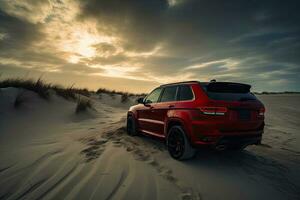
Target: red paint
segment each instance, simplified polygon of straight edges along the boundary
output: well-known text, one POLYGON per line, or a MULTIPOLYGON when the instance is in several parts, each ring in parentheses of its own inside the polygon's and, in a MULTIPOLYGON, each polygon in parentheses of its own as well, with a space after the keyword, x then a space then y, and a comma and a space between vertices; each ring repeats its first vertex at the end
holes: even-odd
MULTIPOLYGON (((213 100, 208 97, 198 82, 186 82, 173 85, 189 85, 192 89, 194 96, 194 100, 163 102, 151 103, 146 105, 140 104, 131 107, 128 112, 128 115, 132 115, 136 121, 139 131, 162 138, 166 137, 171 124, 175 122, 181 125, 185 131, 192 145, 200 145, 215 144, 222 136, 234 136, 251 135, 260 137, 263 132, 264 124, 264 115, 265 109, 263 105, 259 100, 249 101, 233 101, 213 100), (238 109, 246 109, 250 111, 250 118, 247 120, 241 120, 239 117, 239 113, 238 109), (209 139, 203 140, 204 137, 209 139)), ((168 87, 163 85, 161 88, 168 87)))

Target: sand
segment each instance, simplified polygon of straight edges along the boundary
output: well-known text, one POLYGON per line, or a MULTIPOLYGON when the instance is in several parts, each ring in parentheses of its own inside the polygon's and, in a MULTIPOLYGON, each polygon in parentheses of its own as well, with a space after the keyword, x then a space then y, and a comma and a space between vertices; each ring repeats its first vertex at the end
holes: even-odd
POLYGON ((267 110, 266 119, 266 127, 262 145, 248 147, 245 151, 237 153, 229 152, 218 153, 207 150, 200 151, 194 160, 182 162, 174 160, 169 156, 163 142, 152 138, 143 136, 131 137, 126 134, 124 128, 127 108, 134 103, 135 97, 131 97, 127 102, 121 104, 121 96, 115 95, 101 94, 101 98, 95 94, 90 97, 95 109, 75 115, 76 102, 68 101, 52 94, 49 101, 39 98, 34 92, 13 88, 0 89, 0 199, 152 199, 280 199, 300 199, 300 141, 299 130, 300 109, 297 105, 300 100, 300 95, 258 95, 265 105, 267 110), (24 97, 24 101, 18 108, 14 107, 15 98, 21 92, 24 97))

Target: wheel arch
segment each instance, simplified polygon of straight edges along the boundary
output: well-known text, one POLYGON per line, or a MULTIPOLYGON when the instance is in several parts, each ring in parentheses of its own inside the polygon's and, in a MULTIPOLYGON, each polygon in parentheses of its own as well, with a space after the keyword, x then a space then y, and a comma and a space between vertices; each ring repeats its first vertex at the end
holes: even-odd
POLYGON ((132 117, 133 116, 134 118, 134 113, 132 111, 128 111, 127 113, 127 117, 131 116, 132 117))
POLYGON ((188 131, 188 129, 185 122, 182 119, 178 118, 169 118, 166 124, 164 132, 165 132, 166 139, 168 137, 168 133, 170 129, 174 126, 181 126, 184 131, 186 135, 190 142, 190 135, 188 131))
POLYGON ((167 134, 166 137, 166 143, 168 147, 169 152, 172 157, 179 160, 184 160, 192 158, 196 155, 196 151, 193 147, 192 145, 190 136, 187 131, 187 127, 186 127, 184 122, 180 119, 171 119, 173 120, 169 120, 167 124, 166 129, 168 132, 172 127, 176 126, 180 126, 180 129, 183 129, 183 134, 185 138, 184 141, 184 149, 185 149, 182 155, 179 156, 181 157, 174 157, 172 150, 169 149, 169 139, 167 134))
POLYGON ((137 119, 137 113, 134 111, 128 111, 127 113, 127 117, 133 117, 136 121, 137 119))

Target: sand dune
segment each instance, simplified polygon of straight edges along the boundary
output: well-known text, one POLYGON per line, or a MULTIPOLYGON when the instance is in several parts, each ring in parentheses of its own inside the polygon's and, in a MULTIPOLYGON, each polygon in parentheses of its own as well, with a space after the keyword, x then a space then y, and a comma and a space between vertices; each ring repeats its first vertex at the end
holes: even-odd
POLYGON ((300 199, 300 173, 299 126, 300 110, 296 106, 300 99, 300 95, 262 95, 258 96, 267 106, 266 132, 264 136, 263 145, 249 147, 244 152, 236 153, 229 152, 217 153, 208 150, 199 152, 195 160, 181 162, 171 159, 167 152, 163 142, 152 138, 143 136, 133 137, 127 136, 124 129, 126 113, 129 106, 134 103, 134 96, 123 104, 119 95, 112 96, 107 94, 93 95, 90 98, 95 108, 79 114, 75 114, 76 102, 68 101, 53 94, 49 101, 45 101, 32 92, 14 88, 4 88, 0 92, 0 199, 174 199, 300 199), (17 108, 13 106, 16 96, 22 91, 25 99, 21 106, 17 108))

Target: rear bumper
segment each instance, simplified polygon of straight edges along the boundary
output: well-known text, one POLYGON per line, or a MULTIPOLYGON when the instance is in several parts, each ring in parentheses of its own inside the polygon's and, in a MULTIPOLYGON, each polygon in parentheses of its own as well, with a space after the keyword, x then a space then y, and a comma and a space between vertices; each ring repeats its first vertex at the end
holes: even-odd
POLYGON ((255 132, 251 132, 240 134, 229 135, 217 136, 207 136, 202 138, 202 140, 197 140, 193 142, 194 146, 212 146, 220 144, 232 145, 241 144, 245 145, 260 144, 262 139, 262 135, 263 131, 259 131, 255 132))
POLYGON ((198 120, 196 121, 192 121, 192 125, 190 131, 191 135, 191 144, 194 146, 207 146, 216 145, 220 143, 225 142, 229 144, 258 144, 261 142, 262 136, 264 129, 264 120, 254 120, 245 122, 241 121, 229 120, 226 121, 220 120, 209 121, 205 120, 198 120))
POLYGON ((241 144, 244 145, 251 145, 256 144, 256 145, 261 143, 262 138, 262 134, 255 135, 251 134, 249 135, 236 135, 224 136, 220 137, 216 144, 217 145, 223 144, 228 146, 241 144))
POLYGON ((263 126, 259 128, 260 129, 249 131, 225 132, 220 132, 219 130, 215 130, 212 134, 205 134, 197 133, 193 133, 191 144, 192 143, 194 147, 209 146, 215 146, 221 144, 225 144, 229 146, 231 145, 235 145, 240 144, 245 145, 260 144, 262 139, 263 130, 263 126))

